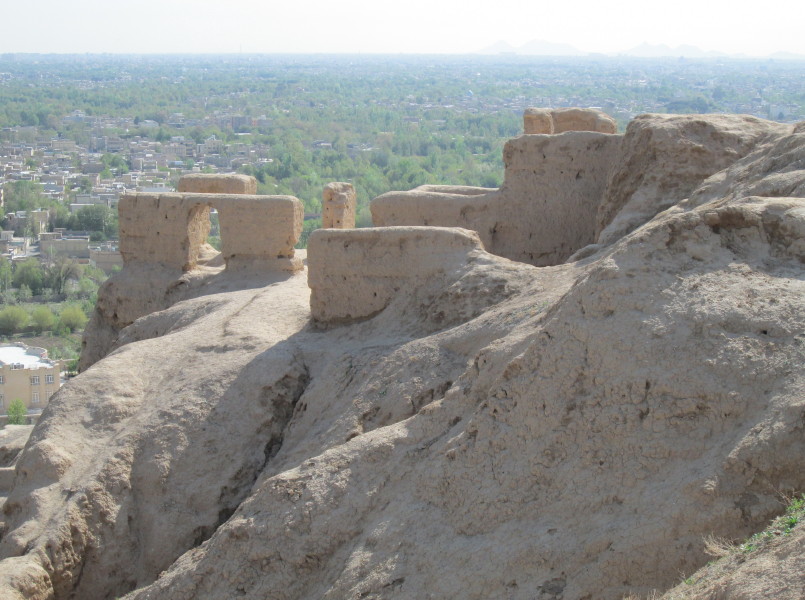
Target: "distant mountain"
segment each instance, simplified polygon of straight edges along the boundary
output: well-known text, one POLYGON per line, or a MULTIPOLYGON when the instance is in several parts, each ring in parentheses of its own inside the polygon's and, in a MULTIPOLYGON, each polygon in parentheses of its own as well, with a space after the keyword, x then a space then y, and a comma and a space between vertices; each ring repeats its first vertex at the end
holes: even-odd
POLYGON ((499 41, 479 51, 479 54, 508 54, 517 53, 517 49, 513 46, 507 42, 503 41, 499 41))
POLYGON ((509 54, 526 55, 549 56, 583 56, 587 54, 569 44, 548 42, 541 40, 533 40, 521 46, 517 47, 510 44, 504 41, 499 41, 492 45, 479 51, 479 54, 509 54))

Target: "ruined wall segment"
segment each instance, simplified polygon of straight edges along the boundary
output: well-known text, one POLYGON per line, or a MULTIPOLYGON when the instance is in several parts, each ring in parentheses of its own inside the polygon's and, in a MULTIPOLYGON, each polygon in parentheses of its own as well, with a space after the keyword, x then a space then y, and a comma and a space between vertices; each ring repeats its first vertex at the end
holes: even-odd
POLYGON ((460 227, 476 231, 488 252, 511 259, 539 266, 558 264, 595 239, 597 210, 623 136, 593 132, 568 132, 558 135, 524 135, 509 141, 504 148, 505 180, 500 190, 446 186, 423 186, 407 192, 389 192, 374 199, 370 205, 374 226, 427 226, 460 227))
POLYGON ((331 182, 324 187, 322 198, 322 228, 329 229, 350 229, 355 227, 357 207, 357 195, 352 184, 344 182, 331 182))
POLYGON ((435 186, 423 186, 407 192, 389 192, 374 199, 370 206, 374 227, 407 226, 457 227, 476 231, 486 248, 492 248, 492 233, 500 199, 497 190, 490 190, 483 188, 472 188, 473 193, 461 193, 461 189, 445 186, 446 191, 441 191, 435 186), (481 193, 474 193, 477 189, 481 193))
POLYGON ((217 209, 221 228, 222 254, 226 264, 263 261, 260 266, 266 269, 277 268, 294 271, 301 269, 301 262, 289 260, 294 258, 294 247, 301 234, 304 211, 302 203, 293 196, 266 196, 231 194, 172 193, 156 194, 134 193, 123 196, 119 204, 120 224, 120 247, 125 265, 134 262, 153 264, 188 271, 196 266, 201 249, 209 232, 209 211, 212 206, 217 209))
POLYGON ((199 174, 183 175, 178 181, 177 192, 191 193, 236 194, 257 195, 257 182, 254 177, 240 174, 199 174))
POLYGON ((560 108, 551 111, 555 134, 562 133, 568 131, 589 131, 610 134, 615 134, 617 131, 617 123, 612 117, 601 111, 594 109, 572 108, 560 108))
POLYGON ((195 266, 201 244, 205 242, 210 229, 209 208, 200 206, 196 201, 176 193, 155 194, 145 193, 123 194, 118 205, 119 219, 120 250, 125 265, 140 262, 186 271, 195 266))
POLYGON ((523 115, 524 123, 524 134, 554 134, 554 128, 553 120, 550 109, 538 108, 526 108, 523 115))
POLYGON ((323 324, 341 323, 368 318, 384 309, 401 290, 411 286, 413 281, 420 281, 452 271, 466 263, 471 253, 484 250, 476 232, 455 228, 423 227, 380 227, 345 231, 333 229, 320 229, 311 234, 308 244, 308 284, 311 289, 311 311, 314 319, 323 324))

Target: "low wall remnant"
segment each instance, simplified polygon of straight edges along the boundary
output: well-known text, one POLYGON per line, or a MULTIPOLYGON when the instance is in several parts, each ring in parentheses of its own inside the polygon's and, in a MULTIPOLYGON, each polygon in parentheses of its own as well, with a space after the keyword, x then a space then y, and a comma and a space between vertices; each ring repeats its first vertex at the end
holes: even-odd
POLYGON ((401 290, 419 281, 453 270, 466 263, 469 253, 483 250, 483 245, 475 232, 456 228, 422 227, 380 227, 351 230, 319 229, 311 234, 308 244, 308 283, 311 290, 311 310, 314 320, 323 323, 342 323, 370 317, 384 309, 401 290))
POLYGON ((240 174, 197 174, 183 175, 179 180, 177 188, 178 192, 191 193, 226 194, 236 194, 253 195, 257 194, 257 182, 254 177, 240 174))

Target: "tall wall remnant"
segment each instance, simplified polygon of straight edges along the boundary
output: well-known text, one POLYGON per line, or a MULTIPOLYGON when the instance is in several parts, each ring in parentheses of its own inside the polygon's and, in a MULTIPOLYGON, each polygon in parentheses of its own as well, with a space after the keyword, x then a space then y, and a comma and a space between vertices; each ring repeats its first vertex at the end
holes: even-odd
POLYGON ((587 256, 611 244, 687 196, 701 181, 736 161, 764 140, 782 134, 788 126, 747 116, 735 115, 643 115, 633 119, 624 135, 615 134, 614 120, 593 109, 526 109, 524 116, 526 134, 508 141, 504 148, 505 177, 502 188, 479 193, 454 187, 425 186, 406 192, 389 192, 374 199, 370 205, 375 226, 457 226, 477 231, 488 252, 537 266, 555 265, 587 256))
POLYGON ((351 229, 355 227, 357 204, 357 198, 355 190, 352 184, 343 182, 333 182, 326 185, 323 191, 322 201, 322 229, 351 229))

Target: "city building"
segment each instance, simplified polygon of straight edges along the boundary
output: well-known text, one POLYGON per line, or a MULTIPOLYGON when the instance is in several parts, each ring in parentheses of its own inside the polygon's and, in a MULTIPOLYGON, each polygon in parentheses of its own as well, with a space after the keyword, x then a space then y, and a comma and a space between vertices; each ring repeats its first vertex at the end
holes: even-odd
POLYGON ((61 362, 48 360, 46 349, 29 347, 21 343, 0 345, 0 413, 6 414, 9 404, 16 399, 22 400, 29 412, 40 412, 61 385, 60 374, 61 362))

